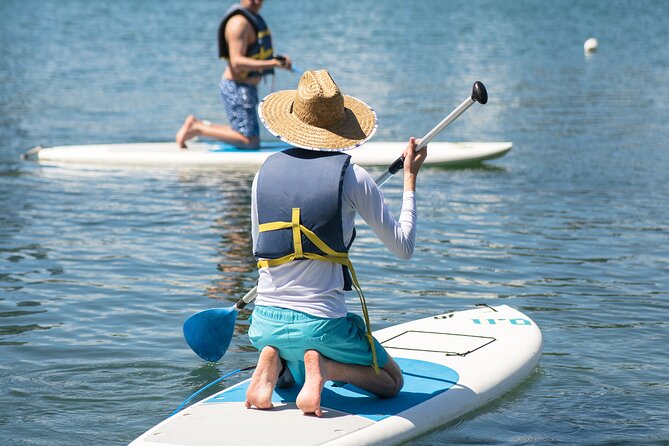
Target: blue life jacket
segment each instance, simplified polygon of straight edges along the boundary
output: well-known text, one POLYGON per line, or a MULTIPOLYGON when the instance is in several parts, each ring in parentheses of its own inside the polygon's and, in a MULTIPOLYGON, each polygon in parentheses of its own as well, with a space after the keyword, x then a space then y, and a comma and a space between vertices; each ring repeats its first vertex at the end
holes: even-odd
POLYGON ((380 374, 372 331, 364 295, 356 277, 353 266, 348 257, 348 252, 354 236, 348 244, 344 242, 341 207, 342 203, 344 175, 350 164, 350 156, 340 152, 315 151, 296 148, 292 148, 272 155, 265 161, 258 174, 256 192, 259 232, 254 252, 259 268, 275 266, 304 259, 320 260, 342 265, 344 277, 344 290, 355 288, 359 296, 372 356, 372 365, 376 373, 380 374))
MULTIPOLYGON (((218 34, 219 57, 229 60, 229 48, 225 36, 225 28, 230 18, 240 13, 250 22, 256 33, 256 41, 252 44, 248 46, 245 56, 259 60, 268 60, 274 57, 270 30, 262 17, 238 5, 234 5, 226 11, 219 27, 218 34)), ((242 74, 242 77, 247 78, 260 76, 274 73, 274 68, 268 68, 270 69, 250 71, 242 74)))
MULTIPOLYGON (((291 222, 293 218, 293 209, 299 209, 299 223, 315 234, 317 238, 333 251, 347 254, 354 239, 345 244, 342 223, 342 198, 344 174, 350 163, 350 156, 340 152, 316 151, 292 148, 273 155, 266 160, 259 173, 256 188, 258 217, 260 229, 254 254, 257 259, 280 259, 294 254, 296 249, 292 227, 275 230, 262 231, 263 225, 273 222, 291 222)), ((322 248, 302 232, 299 242, 302 252, 327 257, 331 254, 322 248)), ((347 266, 342 264, 344 279, 344 290, 351 290, 352 280, 347 266)), ((307 256, 290 259, 295 260, 310 258, 307 256)))

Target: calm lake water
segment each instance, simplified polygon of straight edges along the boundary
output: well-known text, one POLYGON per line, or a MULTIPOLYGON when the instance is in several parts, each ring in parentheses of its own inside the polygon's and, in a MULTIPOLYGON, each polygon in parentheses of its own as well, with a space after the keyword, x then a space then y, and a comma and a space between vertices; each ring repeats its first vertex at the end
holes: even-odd
MULTIPOLYGON (((395 261, 361 222, 353 258, 367 296, 374 328, 480 303, 513 305, 531 316, 543 330, 546 351, 535 373, 513 392, 475 412, 409 444, 669 444, 669 180, 669 1, 596 1, 399 1, 271 0, 263 8, 279 52, 290 54, 301 69, 328 68, 344 92, 361 98, 377 109, 381 125, 375 140, 403 140, 422 135, 469 95, 474 80, 484 81, 491 98, 486 106, 475 105, 439 137, 443 140, 513 141, 514 149, 501 159, 466 169, 425 169, 419 178, 419 246, 412 262, 395 261), (589 37, 599 38, 599 51, 585 56, 582 43, 589 37)), ((0 9, 0 443, 10 445, 124 445, 162 419, 195 390, 227 372, 253 363, 257 356, 245 335, 248 314, 241 315, 231 349, 217 365, 205 364, 189 350, 181 336, 181 324, 189 314, 210 307, 229 305, 253 285, 257 276, 251 255, 249 208, 252 173, 170 169, 88 169, 46 166, 20 161, 20 153, 38 144, 47 145, 171 140, 188 112, 216 121, 226 120, 216 92, 222 65, 216 58, 216 30, 226 2, 161 0, 98 2, 78 0, 1 0, 0 9)), ((383 188, 390 204, 398 210, 402 182, 395 178, 383 188)), ((294 88, 298 77, 282 71, 276 77, 276 88, 294 88)), ((249 375, 235 375, 224 382, 227 386, 249 375)))

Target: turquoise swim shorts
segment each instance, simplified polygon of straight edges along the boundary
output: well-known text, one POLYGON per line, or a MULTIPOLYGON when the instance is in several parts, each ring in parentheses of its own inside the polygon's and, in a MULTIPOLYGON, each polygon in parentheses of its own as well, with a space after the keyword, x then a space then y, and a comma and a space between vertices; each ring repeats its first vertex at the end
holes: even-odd
MULTIPOLYGON (((271 346, 277 349, 281 357, 285 360, 297 384, 304 383, 304 353, 310 349, 317 350, 324 356, 337 362, 369 366, 373 363, 370 345, 367 339, 364 321, 360 316, 349 312, 346 317, 330 319, 317 317, 301 312, 277 307, 263 306, 256 306, 252 314, 250 328, 248 333, 253 346, 260 350, 267 346, 271 346)), ((388 362, 389 356, 383 347, 374 339, 378 364, 381 368, 388 362)))

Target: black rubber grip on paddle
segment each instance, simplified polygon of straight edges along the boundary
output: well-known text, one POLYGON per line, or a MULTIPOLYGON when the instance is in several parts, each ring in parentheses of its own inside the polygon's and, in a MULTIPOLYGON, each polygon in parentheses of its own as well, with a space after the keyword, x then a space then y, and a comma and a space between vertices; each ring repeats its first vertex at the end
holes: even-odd
POLYGON ((242 310, 243 309, 247 306, 247 302, 245 302, 243 298, 241 298, 236 302, 235 306, 238 310, 242 310))
POLYGON ((388 172, 393 175, 404 167, 404 158, 400 155, 388 168, 388 172))
POLYGON ((284 66, 287 60, 285 56, 280 55, 276 54, 278 55, 274 55, 274 59, 279 60, 282 66, 284 66))
POLYGON ((471 98, 475 101, 481 104, 486 104, 488 100, 488 96, 487 91, 485 87, 482 82, 476 81, 473 86, 471 98))

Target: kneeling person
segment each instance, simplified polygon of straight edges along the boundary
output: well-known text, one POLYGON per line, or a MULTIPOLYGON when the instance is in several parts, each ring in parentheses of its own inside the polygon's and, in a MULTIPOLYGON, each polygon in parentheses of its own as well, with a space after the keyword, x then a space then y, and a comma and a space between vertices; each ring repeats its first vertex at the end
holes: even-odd
POLYGON ((405 151, 403 200, 399 220, 395 219, 384 202, 381 191, 365 169, 350 162, 350 156, 342 152, 364 144, 377 131, 376 113, 362 101, 342 94, 327 71, 306 71, 300 80, 297 90, 281 91, 267 96, 259 106, 260 119, 270 132, 294 147, 267 158, 254 180, 252 190, 252 230, 254 251, 259 267, 258 293, 249 331, 251 343, 262 352, 247 393, 246 407, 270 409, 272 394, 284 362, 298 384, 304 384, 297 397, 297 406, 304 412, 322 416, 321 393, 326 380, 349 383, 383 398, 397 396, 403 384, 402 372, 396 362, 372 336, 364 298, 348 255, 355 236, 354 222, 356 214, 360 215, 389 249, 400 259, 410 259, 414 250, 416 225, 415 190, 417 174, 426 156, 426 150, 415 153, 416 143, 412 137, 405 151), (348 312, 343 291, 357 289, 362 304, 363 317, 348 312))

